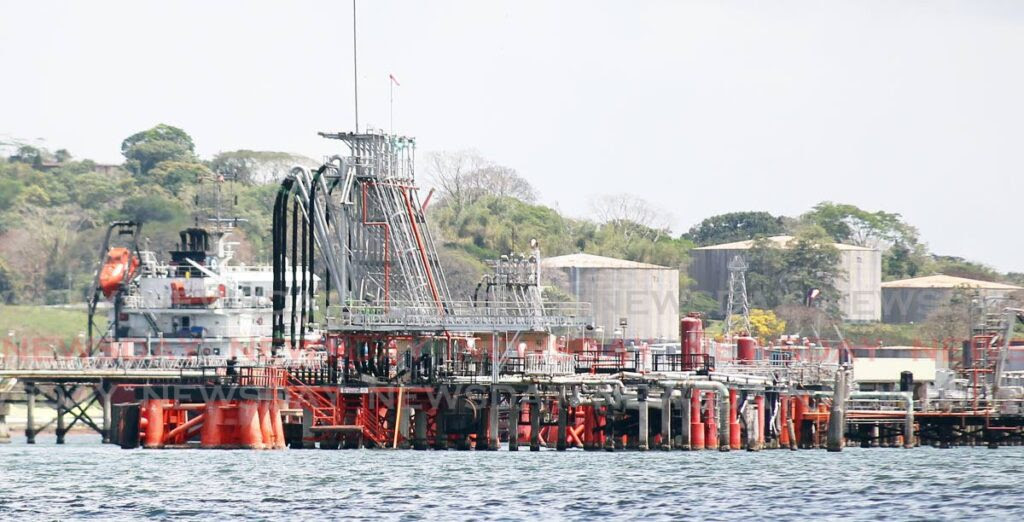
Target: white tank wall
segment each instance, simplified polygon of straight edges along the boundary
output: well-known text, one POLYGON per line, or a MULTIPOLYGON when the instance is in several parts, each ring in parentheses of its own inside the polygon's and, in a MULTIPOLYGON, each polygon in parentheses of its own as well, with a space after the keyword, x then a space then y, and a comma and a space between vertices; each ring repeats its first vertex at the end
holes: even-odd
POLYGON ((557 268, 568 276, 565 290, 573 295, 578 301, 592 303, 595 326, 603 326, 605 340, 613 339, 613 333, 619 326, 620 318, 627 318, 625 338, 652 341, 678 341, 679 270, 667 268, 557 268))
POLYGON ((876 250, 845 250, 840 252, 840 261, 841 273, 844 277, 835 283, 842 296, 840 306, 846 321, 862 322, 881 321, 881 252, 876 250))
MULTIPOLYGON (((835 284, 841 295, 840 308, 844 315, 844 320, 858 322, 879 321, 881 317, 881 252, 876 250, 840 250, 840 278, 835 284)), ((745 256, 748 252, 744 249, 715 249, 699 250, 691 251, 690 275, 695 281, 695 288, 709 294, 720 303, 720 312, 724 314, 728 292, 728 273, 727 264, 736 255, 745 256)))

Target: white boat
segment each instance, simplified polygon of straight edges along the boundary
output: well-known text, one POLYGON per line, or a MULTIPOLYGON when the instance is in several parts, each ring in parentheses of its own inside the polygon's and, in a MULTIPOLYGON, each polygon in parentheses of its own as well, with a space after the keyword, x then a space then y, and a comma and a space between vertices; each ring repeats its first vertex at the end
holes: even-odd
MULTIPOLYGON (((117 357, 162 356, 190 357, 199 356, 219 357, 236 356, 242 359, 257 359, 271 356, 273 313, 273 271, 270 265, 247 265, 233 262, 234 243, 229 242, 230 230, 221 229, 211 233, 203 228, 190 228, 180 232, 181 242, 166 261, 159 259, 156 252, 122 247, 109 248, 97 278, 97 297, 101 293, 111 304, 108 314, 108 330, 98 346, 105 355, 117 357)), ((307 352, 322 348, 322 336, 316 322, 319 312, 315 298, 320 278, 313 276, 310 281, 296 285, 294 328, 292 333, 293 303, 289 279, 284 292, 284 336, 286 350, 277 356, 293 356, 296 350, 307 352)))

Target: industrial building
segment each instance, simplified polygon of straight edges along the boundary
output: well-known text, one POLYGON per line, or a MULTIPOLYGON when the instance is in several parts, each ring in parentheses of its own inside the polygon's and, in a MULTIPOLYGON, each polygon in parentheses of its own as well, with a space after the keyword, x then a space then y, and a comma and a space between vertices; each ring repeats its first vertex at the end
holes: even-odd
MULTIPOLYGON (((877 249, 853 245, 834 243, 840 254, 840 278, 835 282, 842 298, 839 305, 845 320, 856 322, 878 321, 881 317, 881 252, 877 249)), ((744 256, 754 245, 754 240, 748 240, 693 249, 689 275, 696 281, 696 289, 710 295, 720 303, 720 312, 725 313, 729 278, 728 263, 736 256, 744 256)), ((774 236, 767 239, 780 248, 788 248, 794 236, 774 236)))
POLYGON ((937 308, 949 303, 955 292, 959 289, 987 298, 1004 298, 1016 291, 1022 290, 1022 287, 1006 284, 937 274, 929 276, 886 282, 881 284, 882 298, 882 321, 888 323, 914 323, 924 321, 937 308))
POLYGON ((667 340, 678 341, 679 301, 679 270, 674 268, 580 253, 549 258, 542 261, 542 267, 548 274, 547 278, 579 301, 591 303, 595 325, 607 341, 618 338, 658 342, 667 340))

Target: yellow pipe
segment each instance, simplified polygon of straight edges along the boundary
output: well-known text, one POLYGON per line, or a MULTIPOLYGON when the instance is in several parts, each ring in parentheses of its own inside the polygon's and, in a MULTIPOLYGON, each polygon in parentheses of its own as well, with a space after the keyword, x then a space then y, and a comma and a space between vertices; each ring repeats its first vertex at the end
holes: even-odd
POLYGON ((393 444, 393 448, 397 448, 401 420, 402 408, 402 403, 404 387, 399 386, 398 398, 396 407, 395 424, 394 429, 393 444))

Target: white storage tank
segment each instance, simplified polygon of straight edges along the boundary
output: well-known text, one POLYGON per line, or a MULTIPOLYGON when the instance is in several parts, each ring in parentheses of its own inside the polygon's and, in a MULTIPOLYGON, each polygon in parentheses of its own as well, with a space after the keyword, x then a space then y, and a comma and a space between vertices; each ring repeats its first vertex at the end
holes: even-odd
POLYGON ((623 337, 627 341, 642 341, 651 342, 678 341, 679 301, 679 269, 581 253, 549 258, 542 261, 542 267, 552 281, 580 302, 592 303, 595 326, 599 328, 597 337, 609 342, 623 337))

